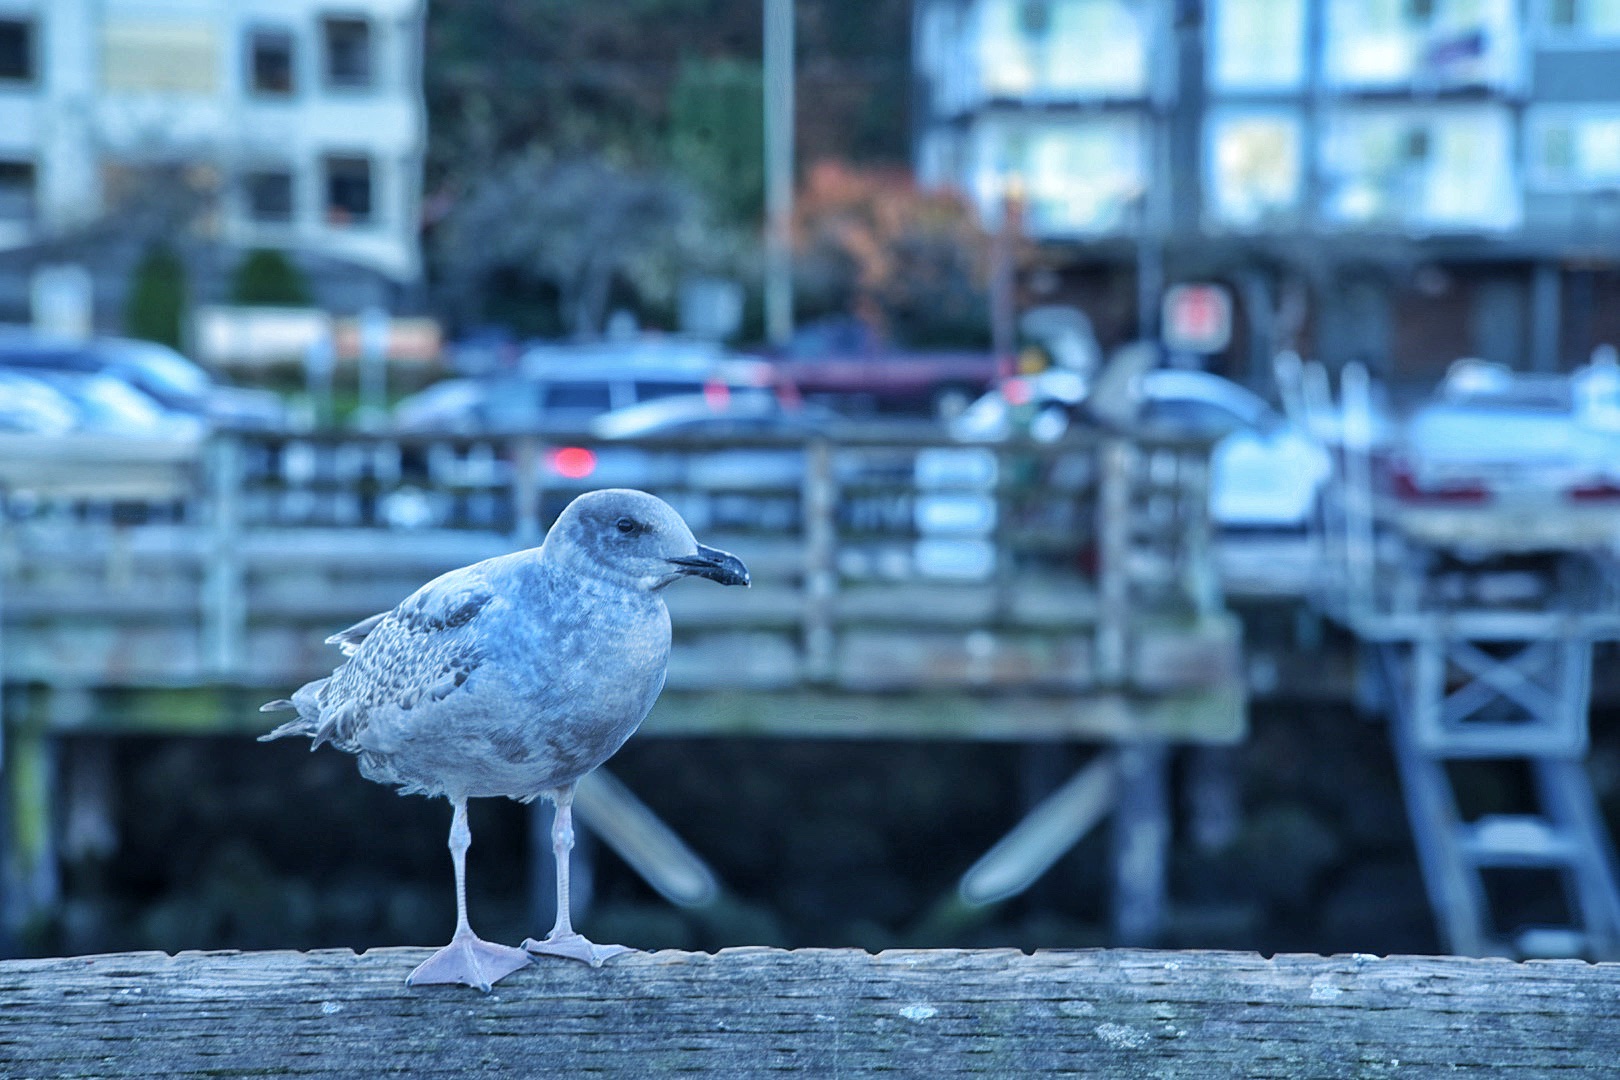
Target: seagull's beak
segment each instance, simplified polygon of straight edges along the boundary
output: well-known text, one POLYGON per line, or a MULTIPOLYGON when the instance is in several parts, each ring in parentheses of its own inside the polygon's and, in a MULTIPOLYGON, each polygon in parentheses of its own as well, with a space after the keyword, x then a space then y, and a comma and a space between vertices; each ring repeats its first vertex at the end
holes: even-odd
POLYGON ((698 544, 696 554, 667 558, 668 562, 675 566, 682 575, 704 577, 724 585, 750 585, 750 577, 747 569, 740 559, 730 553, 698 544))

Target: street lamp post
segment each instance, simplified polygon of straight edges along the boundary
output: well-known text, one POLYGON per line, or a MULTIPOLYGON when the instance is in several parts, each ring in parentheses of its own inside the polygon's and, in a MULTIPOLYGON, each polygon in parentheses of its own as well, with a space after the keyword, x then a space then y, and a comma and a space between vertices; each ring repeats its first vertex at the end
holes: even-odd
POLYGON ((792 0, 764 0, 764 163, 767 224, 765 242, 764 301, 767 338, 774 345, 783 346, 793 334, 791 231, 794 124, 794 14, 792 0))

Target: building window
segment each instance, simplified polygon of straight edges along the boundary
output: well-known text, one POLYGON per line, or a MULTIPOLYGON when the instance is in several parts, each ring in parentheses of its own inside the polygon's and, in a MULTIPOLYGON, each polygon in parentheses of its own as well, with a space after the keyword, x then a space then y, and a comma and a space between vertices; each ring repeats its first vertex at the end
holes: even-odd
POLYGON ((1430 87, 1512 87, 1519 80, 1518 18, 1513 0, 1328 0, 1324 46, 1326 79, 1331 85, 1356 89, 1401 88, 1415 84, 1430 87))
POLYGON ((1431 107, 1391 107, 1348 110, 1330 116, 1322 146, 1323 214, 1329 221, 1350 226, 1395 227, 1434 232, 1515 228, 1520 218, 1519 184, 1513 151, 1513 124, 1507 108, 1492 106, 1460 106, 1447 109, 1431 107))
POLYGON ((988 0, 982 10, 979 63, 985 92, 993 97, 1048 98, 1142 97, 1147 93, 1148 48, 1153 20, 1149 5, 1136 0, 988 0))
POLYGON ((284 224, 292 221, 294 208, 292 173, 281 170, 267 170, 247 174, 244 180, 247 216, 251 221, 269 224, 284 224))
POLYGON ((1620 37, 1620 0, 1545 0, 1544 21, 1548 30, 1559 34, 1598 37, 1620 37))
POLYGON ((1527 119, 1527 145, 1530 185, 1541 190, 1572 192, 1620 189, 1620 109, 1610 106, 1571 111, 1554 107, 1532 110, 1527 119))
POLYGON ((371 161, 366 157, 332 156, 325 159, 326 194, 326 219, 331 225, 342 226, 365 224, 373 219, 373 186, 371 161))
POLYGON ((294 47, 292 33, 280 30, 254 30, 250 37, 250 85, 252 92, 259 95, 274 96, 290 95, 294 88, 294 47))
POLYGON ((1296 224, 1302 185, 1302 127, 1297 113, 1248 111, 1212 115, 1206 152, 1207 204, 1211 219, 1223 226, 1242 229, 1296 224))
POLYGON ((31 82, 35 77, 34 37, 32 21, 17 19, 0 19, 0 81, 12 81, 31 82))
POLYGON ((36 173, 35 166, 31 162, 11 161, 0 161, 0 222, 13 223, 32 223, 35 213, 36 173))
POLYGON ((326 86, 340 89, 363 89, 371 87, 373 82, 373 65, 370 22, 357 18, 326 18, 323 22, 326 86))
POLYGON ((1210 7, 1209 23, 1211 38, 1209 81, 1212 86, 1225 90, 1288 89, 1300 87, 1304 81, 1305 0, 1220 0, 1210 7))
POLYGON ((1063 122, 1011 125, 992 131, 980 145, 981 160, 974 182, 975 194, 985 222, 999 221, 1006 197, 1016 195, 1023 199, 1024 223, 1031 235, 1045 239, 1109 233, 1128 229, 1138 218, 1144 181, 1144 137, 1138 118, 1124 115, 1063 122))
POLYGON ((105 90, 137 94, 172 94, 205 96, 219 93, 222 85, 221 64, 223 50, 218 28, 208 20, 109 18, 101 24, 100 56, 102 85, 105 90))

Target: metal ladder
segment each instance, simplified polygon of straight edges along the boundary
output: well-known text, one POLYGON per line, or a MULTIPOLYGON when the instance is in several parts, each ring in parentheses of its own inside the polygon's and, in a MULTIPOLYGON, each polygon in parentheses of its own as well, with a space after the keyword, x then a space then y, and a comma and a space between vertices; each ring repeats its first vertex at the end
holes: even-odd
MULTIPOLYGON (((1620 899, 1614 854, 1584 767, 1592 644, 1579 637, 1491 638, 1489 644, 1509 652, 1496 656, 1463 627, 1446 627, 1419 638, 1375 643, 1391 707, 1392 742, 1424 880, 1448 952, 1518 957, 1583 956, 1593 960, 1620 957, 1620 899), (1522 764, 1532 780, 1534 808, 1520 812, 1490 812, 1467 821, 1460 810, 1448 763, 1480 758, 1522 764), (1486 889, 1486 874, 1505 870, 1539 870, 1554 874, 1562 887, 1568 920, 1558 925, 1499 926, 1486 889), (1450 669, 1471 677, 1453 689, 1450 669)), ((1559 634, 1554 619, 1539 621, 1559 634)))
POLYGON ((1364 368, 1348 364, 1341 375, 1341 404, 1334 410, 1324 369, 1296 362, 1279 367, 1279 382, 1292 391, 1296 411, 1308 420, 1336 413, 1342 453, 1336 504, 1327 504, 1319 536, 1324 563, 1337 568, 1318 588, 1317 605, 1358 635, 1375 661, 1374 685, 1389 717, 1393 749, 1425 885, 1447 951, 1475 956, 1620 958, 1620 902, 1615 855, 1585 769, 1594 641, 1620 638, 1620 572, 1614 552, 1546 552, 1529 595, 1493 599, 1491 563, 1457 564, 1379 524, 1373 495, 1371 382, 1364 368), (1499 871, 1540 871, 1557 878, 1566 919, 1555 924, 1502 926, 1493 908, 1486 876, 1499 871), (1532 795, 1530 808, 1465 817, 1450 768, 1467 761, 1492 761, 1526 771, 1532 795))

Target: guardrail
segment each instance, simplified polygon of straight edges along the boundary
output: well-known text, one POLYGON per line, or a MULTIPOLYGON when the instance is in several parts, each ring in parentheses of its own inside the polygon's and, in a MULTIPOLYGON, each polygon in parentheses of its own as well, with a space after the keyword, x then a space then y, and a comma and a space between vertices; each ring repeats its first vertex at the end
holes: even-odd
POLYGON ((1215 582, 1206 511, 1207 445, 1183 441, 1084 437, 1058 444, 949 445, 911 438, 549 442, 530 436, 416 439, 330 433, 312 436, 221 437, 150 469, 152 454, 56 456, 79 465, 30 487, 25 470, 11 469, 4 565, 7 678, 91 687, 193 684, 278 685, 329 670, 335 658, 319 642, 332 629, 393 605, 428 578, 455 566, 540 541, 549 522, 574 493, 598 486, 643 486, 674 503, 704 540, 735 551, 753 568, 756 586, 745 594, 682 587, 668 594, 680 642, 670 676, 672 689, 1017 690, 1064 695, 1107 687, 1149 694, 1222 684, 1232 676, 1236 639, 1215 582))

